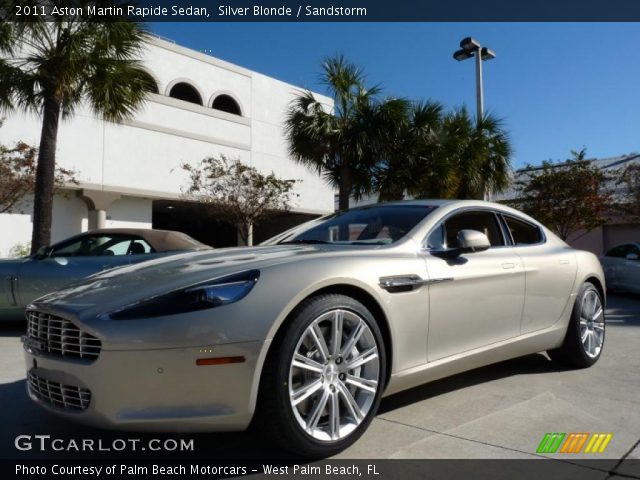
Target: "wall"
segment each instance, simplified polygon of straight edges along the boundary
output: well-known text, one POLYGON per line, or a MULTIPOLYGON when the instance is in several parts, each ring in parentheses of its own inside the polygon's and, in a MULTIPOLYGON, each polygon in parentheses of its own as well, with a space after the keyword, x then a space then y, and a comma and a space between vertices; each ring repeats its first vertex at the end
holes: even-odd
MULTIPOLYGON (((287 107, 300 89, 294 86, 195 51, 158 39, 152 39, 143 54, 145 68, 156 78, 160 95, 150 94, 148 100, 134 118, 119 124, 106 123, 94 118, 87 108, 79 108, 73 118, 60 124, 56 159, 60 166, 76 170, 80 188, 84 187, 149 198, 178 198, 187 182, 187 176, 180 168, 181 163, 193 164, 208 156, 226 155, 252 165, 264 173, 274 173, 282 178, 302 180, 294 187, 298 197, 293 206, 296 211, 320 214, 328 213, 334 210, 333 190, 316 173, 289 159, 283 129, 287 107), (177 81, 186 81, 199 91, 205 103, 201 106, 165 96, 177 81), (229 94, 241 105, 242 117, 209 108, 214 98, 221 93, 229 94)), ((0 142, 5 143, 21 140, 33 145, 39 143, 40 119, 30 114, 11 113, 0 130, 0 142)), ((331 99, 317 96, 331 109, 331 99)))
POLYGON ((107 217, 106 228, 152 228, 152 201, 148 199, 128 197, 123 198, 115 201, 107 211, 107 217))
MULTIPOLYGON (((54 204, 51 236, 54 243, 86 230, 88 226, 86 202, 74 195, 74 191, 67 194, 54 196, 54 204)), ((32 232, 32 199, 28 198, 16 209, 21 213, 7 214, 0 214, 0 221, 0 258, 5 258, 9 256, 9 252, 15 245, 30 243, 32 232)))
POLYGON ((610 249, 618 245, 626 243, 636 243, 640 242, 640 224, 626 223, 617 223, 615 224, 609 224, 591 231, 587 233, 583 232, 578 232, 569 237, 568 243, 575 248, 589 251, 599 256, 603 255, 610 249))

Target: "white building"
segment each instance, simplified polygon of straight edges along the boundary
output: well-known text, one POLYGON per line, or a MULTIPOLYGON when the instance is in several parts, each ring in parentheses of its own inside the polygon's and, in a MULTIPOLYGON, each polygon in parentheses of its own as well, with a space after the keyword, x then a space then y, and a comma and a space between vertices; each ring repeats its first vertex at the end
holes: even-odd
MULTIPOLYGON (((219 246, 232 243, 236 234, 231 226, 206 220, 197 206, 180 200, 181 190, 187 183, 187 175, 179 166, 184 162, 194 164, 209 156, 225 155, 229 158, 237 158, 265 173, 274 172, 279 178, 300 180, 295 187, 296 198, 291 212, 256 230, 256 241, 302 220, 334 211, 334 192, 318 175, 288 157, 283 127, 286 108, 300 88, 158 38, 152 38, 144 52, 144 65, 157 81, 158 93, 152 93, 139 113, 132 119, 119 124, 103 122, 81 108, 73 118, 60 124, 57 151, 57 165, 75 170, 79 183, 54 201, 52 243, 90 228, 115 227, 173 228, 182 230, 205 242, 219 246)), ((31 206, 27 203, 20 213, 0 214, 0 257, 5 256, 14 245, 31 241, 31 206)), ((0 130, 0 143, 7 145, 20 140, 38 146, 41 125, 39 117, 14 113, 8 114, 0 130)), ((331 99, 318 95, 319 99, 331 107, 331 99)))

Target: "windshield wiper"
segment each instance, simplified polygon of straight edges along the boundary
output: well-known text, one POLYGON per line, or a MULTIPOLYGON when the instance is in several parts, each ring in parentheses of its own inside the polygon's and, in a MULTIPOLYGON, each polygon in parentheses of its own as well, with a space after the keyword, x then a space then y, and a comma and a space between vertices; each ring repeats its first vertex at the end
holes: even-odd
POLYGON ((313 239, 294 239, 296 240, 284 241, 277 243, 281 245, 288 244, 327 244, 332 243, 323 240, 313 239))

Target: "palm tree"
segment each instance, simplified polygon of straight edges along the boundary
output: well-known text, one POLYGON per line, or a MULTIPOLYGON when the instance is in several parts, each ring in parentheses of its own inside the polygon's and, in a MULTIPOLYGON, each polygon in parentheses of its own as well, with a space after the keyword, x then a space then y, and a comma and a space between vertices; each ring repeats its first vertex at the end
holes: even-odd
POLYGON ((351 195, 358 196, 371 191, 371 179, 370 170, 379 158, 381 120, 380 116, 384 109, 377 97, 380 90, 377 86, 366 88, 363 73, 357 66, 340 55, 323 61, 321 79, 328 89, 334 101, 333 112, 310 92, 301 93, 291 104, 285 122, 285 130, 289 146, 289 154, 297 161, 317 171, 339 190, 339 210, 348 209, 351 195))
POLYGON ((454 198, 483 198, 485 193, 496 192, 504 189, 509 184, 509 171, 512 148, 510 140, 501 120, 490 114, 486 114, 476 123, 466 109, 462 108, 445 116, 442 123, 441 142, 441 158, 451 167, 449 191, 447 196, 454 198))
MULTIPOLYGON (((32 111, 42 116, 42 126, 36 175, 33 222, 32 252, 49 243, 50 239, 56 156, 56 145, 60 118, 70 118, 81 103, 87 104, 96 115, 108 121, 120 121, 133 115, 145 99, 146 93, 155 87, 154 79, 142 68, 138 58, 146 36, 146 30, 140 24, 122 20, 99 23, 75 17, 60 18, 48 22, 35 17, 23 22, 9 24, 5 23, 0 30, 0 50, 8 60, 0 60, 0 108, 32 111)), ((77 7, 97 3, 87 0, 76 1, 72 4, 77 7)), ((114 5, 108 1, 97 1, 98 6, 114 5)))
POLYGON ((446 175, 442 175, 442 163, 437 155, 439 144, 438 139, 442 113, 442 106, 436 102, 410 102, 404 100, 389 102, 392 112, 385 116, 387 120, 382 134, 386 148, 384 157, 377 165, 374 171, 374 188, 379 193, 378 202, 404 199, 405 192, 413 195, 421 190, 425 184, 435 184, 447 179, 446 175))

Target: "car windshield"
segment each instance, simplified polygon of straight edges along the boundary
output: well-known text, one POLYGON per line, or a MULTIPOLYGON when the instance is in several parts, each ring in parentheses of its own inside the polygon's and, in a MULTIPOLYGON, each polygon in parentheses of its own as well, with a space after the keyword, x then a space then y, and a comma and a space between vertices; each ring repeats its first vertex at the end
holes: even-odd
POLYGON ((291 231, 277 239, 279 244, 325 244, 380 245, 389 244, 397 241, 403 237, 437 207, 431 205, 395 204, 393 205, 376 205, 358 208, 337 213, 309 223, 291 231))

